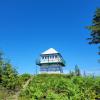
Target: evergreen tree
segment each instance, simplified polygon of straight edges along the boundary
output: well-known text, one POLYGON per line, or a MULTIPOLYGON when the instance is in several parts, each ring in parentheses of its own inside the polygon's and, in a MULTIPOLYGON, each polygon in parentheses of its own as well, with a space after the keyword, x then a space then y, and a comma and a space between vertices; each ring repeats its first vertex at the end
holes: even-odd
POLYGON ((18 78, 18 74, 16 70, 14 69, 10 63, 5 63, 4 67, 3 68, 2 83, 3 81, 2 85, 7 88, 7 89, 12 90, 16 89, 18 78))
POLYGON ((2 81, 2 77, 3 69, 2 71, 3 65, 3 54, 0 50, 0 84, 2 81))
POLYGON ((7 61, 5 61, 3 57, 3 53, 1 51, 0 53, 0 85, 6 89, 11 91, 12 92, 18 91, 21 87, 21 83, 19 79, 18 73, 14 67, 7 61))
POLYGON ((77 64, 75 67, 75 74, 76 76, 80 76, 81 74, 80 70, 77 64))
MULTIPOLYGON (((93 18, 92 25, 87 27, 87 29, 89 29, 91 31, 90 38, 88 38, 89 42, 89 44, 100 44, 100 8, 98 8, 95 13, 94 17, 93 18)), ((99 51, 100 51, 100 47, 99 46, 99 51)), ((100 52, 99 53, 97 54, 100 54, 100 52)))
POLYGON ((83 74, 85 78, 86 76, 86 72, 84 70, 83 74))
POLYGON ((2 67, 0 63, 0 84, 2 81, 2 67))

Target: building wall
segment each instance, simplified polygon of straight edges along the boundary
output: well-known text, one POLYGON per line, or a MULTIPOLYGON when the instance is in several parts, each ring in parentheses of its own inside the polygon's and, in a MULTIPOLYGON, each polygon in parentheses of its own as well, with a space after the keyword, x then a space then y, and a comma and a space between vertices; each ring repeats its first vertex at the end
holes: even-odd
POLYGON ((40 73, 62 73, 63 71, 61 66, 46 66, 48 67, 41 66, 40 69, 40 73))

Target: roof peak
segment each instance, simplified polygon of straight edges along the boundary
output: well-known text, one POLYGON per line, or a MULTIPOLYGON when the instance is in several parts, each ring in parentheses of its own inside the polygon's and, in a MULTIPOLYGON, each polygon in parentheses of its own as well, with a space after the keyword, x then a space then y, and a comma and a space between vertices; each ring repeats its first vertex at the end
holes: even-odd
POLYGON ((43 52, 42 54, 54 54, 59 52, 57 51, 53 48, 49 48, 49 49, 43 52))

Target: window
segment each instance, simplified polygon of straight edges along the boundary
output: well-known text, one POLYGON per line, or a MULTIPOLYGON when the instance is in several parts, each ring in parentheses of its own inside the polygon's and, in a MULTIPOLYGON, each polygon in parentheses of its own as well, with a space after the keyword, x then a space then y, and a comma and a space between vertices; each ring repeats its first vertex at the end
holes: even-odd
POLYGON ((45 56, 44 59, 49 59, 49 56, 45 56))
POLYGON ((50 55, 49 58, 52 59, 52 55, 50 55))
POLYGON ((46 58, 44 57, 43 55, 42 59, 46 58))
POLYGON ((54 55, 52 55, 53 60, 54 59, 54 55))
POLYGON ((57 55, 55 55, 55 58, 57 58, 57 55))

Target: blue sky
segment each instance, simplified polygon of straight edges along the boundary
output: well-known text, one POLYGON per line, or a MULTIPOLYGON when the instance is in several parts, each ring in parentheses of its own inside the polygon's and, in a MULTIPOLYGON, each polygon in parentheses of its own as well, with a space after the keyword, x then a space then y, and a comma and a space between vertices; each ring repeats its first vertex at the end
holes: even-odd
POLYGON ((81 71, 85 71, 84 70, 88 73, 95 73, 96 75, 100 75, 100 64, 96 61, 100 58, 97 54, 98 51, 97 46, 93 45, 92 46, 88 44, 86 38, 90 37, 89 36, 90 31, 88 31, 85 27, 91 24, 92 19, 95 11, 97 7, 100 7, 100 0, 0 0, 0 48, 5 54, 6 58, 10 59, 12 64, 15 66, 20 74, 25 73, 30 73, 34 74, 37 66, 35 65, 35 61, 39 54, 47 49, 52 47, 59 51, 62 55, 66 61, 67 65, 64 69, 65 74, 66 73, 70 70, 73 70, 76 64, 80 66, 81 71))

